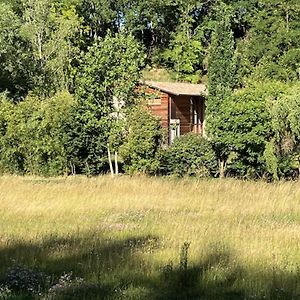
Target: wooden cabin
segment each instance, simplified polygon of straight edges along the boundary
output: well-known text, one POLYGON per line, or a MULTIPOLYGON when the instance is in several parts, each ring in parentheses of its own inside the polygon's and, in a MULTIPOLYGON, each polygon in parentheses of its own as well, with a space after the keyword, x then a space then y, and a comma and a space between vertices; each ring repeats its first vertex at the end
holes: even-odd
POLYGON ((177 83, 162 82, 146 81, 142 83, 145 87, 145 90, 147 105, 153 114, 161 119, 161 124, 163 128, 167 129, 169 137, 169 143, 172 143, 176 137, 192 132, 201 135, 205 135, 205 99, 207 96, 207 90, 206 86, 202 84, 177 83))

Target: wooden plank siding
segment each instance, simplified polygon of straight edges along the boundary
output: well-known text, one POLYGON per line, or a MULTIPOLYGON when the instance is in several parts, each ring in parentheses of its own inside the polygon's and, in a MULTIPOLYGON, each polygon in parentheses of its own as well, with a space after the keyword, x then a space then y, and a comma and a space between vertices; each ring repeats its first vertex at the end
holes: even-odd
POLYGON ((171 96, 172 99, 171 104, 172 102, 171 117, 173 119, 180 119, 180 133, 181 135, 186 134, 192 131, 191 108, 191 96, 185 96, 181 95, 183 96, 171 96))
POLYGON ((173 119, 180 120, 180 135, 184 135, 191 132, 202 135, 204 134, 205 110, 205 98, 202 96, 180 95, 174 95, 170 93, 164 92, 151 87, 146 87, 145 93, 146 95, 146 101, 148 109, 150 110, 152 114, 160 119, 162 128, 165 129, 169 137, 169 144, 171 137, 171 132, 170 121, 173 119))
POLYGON ((169 129, 169 100, 170 98, 168 94, 163 92, 158 91, 152 88, 147 88, 146 93, 146 94, 151 95, 157 95, 160 99, 160 105, 155 105, 151 104, 151 102, 147 104, 147 106, 150 110, 154 116, 158 117, 161 121, 161 124, 162 128, 169 129))

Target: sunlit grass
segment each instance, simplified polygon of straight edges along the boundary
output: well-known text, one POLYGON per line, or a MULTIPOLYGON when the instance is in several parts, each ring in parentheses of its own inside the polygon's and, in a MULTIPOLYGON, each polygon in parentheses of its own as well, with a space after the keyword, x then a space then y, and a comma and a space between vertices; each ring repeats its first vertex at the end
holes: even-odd
MULTIPOLYGON (((177 280, 170 281, 175 285, 170 286, 164 270, 169 266, 172 273, 179 268, 179 253, 184 242, 189 242, 188 267, 201 269, 201 275, 187 279, 196 281, 197 288, 185 286, 193 294, 184 294, 186 298, 198 299, 248 299, 274 298, 278 289, 278 299, 297 299, 300 294, 300 184, 296 182, 270 184, 262 182, 247 182, 232 180, 203 180, 189 179, 179 180, 164 178, 101 177, 97 178, 73 177, 49 179, 7 176, 0 178, 0 277, 11 265, 18 264, 36 268, 57 277, 66 272, 72 272, 89 283, 98 284, 108 289, 107 298, 141 299, 177 299, 178 292, 170 293, 170 289, 176 289, 177 280)), ((95 298, 87 292, 85 298, 95 298)), ((101 291, 96 293, 101 298, 101 291)))

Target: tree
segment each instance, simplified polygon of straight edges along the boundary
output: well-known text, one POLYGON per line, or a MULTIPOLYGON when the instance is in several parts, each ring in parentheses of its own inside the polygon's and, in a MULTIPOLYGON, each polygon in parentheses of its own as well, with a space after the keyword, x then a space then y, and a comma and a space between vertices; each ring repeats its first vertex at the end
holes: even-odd
POLYGON ((80 28, 80 20, 73 6, 57 6, 55 2, 51 0, 23 0, 16 4, 0 4, 0 39, 1 43, 0 50, 0 69, 1 90, 7 89, 11 92, 13 97, 18 98, 25 96, 30 90, 41 96, 48 96, 69 88, 72 81, 71 70, 72 63, 77 53, 77 47, 73 44, 72 40, 80 28))
POLYGON ((27 71, 30 67, 28 56, 24 48, 25 46, 19 35, 19 31, 21 24, 21 19, 13 10, 12 6, 4 3, 0 3, 0 91, 9 90, 11 96, 18 97, 22 96, 27 92, 30 79, 27 71))
MULTIPOLYGON (((275 153, 280 160, 289 160, 288 171, 296 168, 298 169, 299 179, 300 177, 300 111, 299 109, 300 105, 300 101, 299 97, 300 93, 300 87, 298 83, 290 87, 286 87, 285 93, 277 100, 279 101, 274 102, 270 109, 272 117, 272 127, 274 131, 274 139, 276 148, 275 153)), ((287 171, 281 170, 283 174, 287 171)))
POLYGON ((275 144, 273 139, 271 142, 266 142, 265 149, 264 154, 263 152, 263 157, 265 161, 266 169, 269 174, 271 174, 272 177, 275 181, 279 179, 278 174, 278 159, 276 155, 275 144))
POLYGON ((84 34, 85 36, 85 45, 91 45, 99 38, 104 38, 109 31, 116 33, 120 31, 121 22, 120 5, 120 0, 115 1, 109 0, 82 0, 79 4, 79 9, 80 14, 83 18, 83 23, 87 30, 84 34))
POLYGON ((164 61, 176 71, 177 75, 177 80, 185 80, 196 83, 200 81, 200 75, 202 67, 202 63, 204 54, 204 50, 201 41, 194 30, 193 31, 194 20, 191 14, 194 6, 190 4, 181 12, 182 16, 180 19, 180 23, 177 28, 175 32, 171 35, 171 39, 170 43, 169 48, 162 53, 162 57, 164 61))
POLYGON ((65 10, 60 10, 56 9, 51 0, 23 0, 23 21, 20 30, 21 37, 27 42, 30 49, 30 53, 33 67, 31 75, 33 83, 33 88, 37 94, 47 96, 59 91, 70 88, 70 74, 71 62, 74 57, 76 50, 71 41, 75 34, 79 29, 80 25, 80 21, 73 6, 65 10))
POLYGON ((132 35, 126 35, 121 33, 114 36, 110 34, 104 39, 100 39, 91 47, 82 60, 77 76, 76 83, 76 93, 79 103, 74 119, 73 128, 70 132, 70 140, 75 142, 69 142, 75 147, 68 152, 77 153, 75 157, 79 158, 80 163, 79 169, 85 172, 94 173, 101 171, 107 162, 107 155, 109 138, 112 129, 118 121, 124 117, 126 108, 135 102, 136 98, 136 94, 135 90, 140 77, 139 73, 144 61, 144 57, 141 46, 137 43, 132 35))
MULTIPOLYGON (((223 121, 218 128, 222 134, 220 141, 230 149, 230 162, 228 169, 231 174, 242 177, 260 177, 266 172, 264 153, 267 143, 271 142, 274 135, 272 128, 271 121, 272 120, 270 110, 272 103, 277 101, 281 96, 284 90, 284 85, 274 82, 265 82, 261 84, 253 83, 243 89, 236 91, 229 97, 225 101, 222 106, 222 115, 223 121)), ((269 150, 268 157, 272 157, 271 156, 269 150)))
POLYGON ((150 61, 155 58, 156 52, 167 45, 171 34, 175 29, 178 24, 178 18, 179 6, 177 1, 165 0, 134 1, 128 0, 122 0, 121 11, 124 21, 123 24, 127 31, 131 33, 146 47, 147 51, 150 55, 150 61))
POLYGON ((258 0, 256 6, 258 8, 252 18, 249 18, 249 27, 246 38, 242 40, 239 46, 239 52, 241 55, 241 68, 240 72, 242 76, 251 78, 258 81, 263 80, 266 78, 288 82, 300 79, 300 36, 299 32, 300 20, 300 5, 298 0, 288 0, 283 2, 278 0, 258 0))
POLYGON ((209 57, 208 69, 209 83, 208 81, 209 95, 207 105, 207 128, 209 136, 213 141, 216 152, 219 160, 220 172, 220 177, 224 177, 226 168, 226 164, 230 149, 230 145, 226 143, 224 136, 224 132, 222 128, 224 120, 223 112, 224 108, 224 103, 229 100, 236 83, 235 72, 234 47, 235 46, 233 34, 231 27, 231 14, 230 7, 222 3, 218 8, 217 13, 217 21, 215 30, 212 36, 212 40, 209 57))

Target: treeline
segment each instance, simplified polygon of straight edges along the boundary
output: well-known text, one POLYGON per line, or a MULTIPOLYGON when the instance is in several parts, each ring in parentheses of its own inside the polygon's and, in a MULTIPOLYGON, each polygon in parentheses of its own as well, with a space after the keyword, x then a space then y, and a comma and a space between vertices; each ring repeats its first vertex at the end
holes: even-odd
POLYGON ((111 170, 118 171, 118 166, 128 173, 136 173, 217 176, 228 176, 277 179, 297 177, 300 169, 300 99, 300 5, 297 0, 227 0, 183 0, 164 1, 160 0, 143 1, 121 0, 0 0, 0 88, 1 96, 0 119, 0 172, 5 173, 52 175, 76 173, 97 174, 111 170), (165 135, 159 127, 158 121, 138 105, 143 97, 136 89, 142 70, 155 67, 167 69, 175 80, 206 83, 209 88, 209 97, 207 101, 207 139, 189 136, 178 139, 168 150, 163 147, 165 135))

